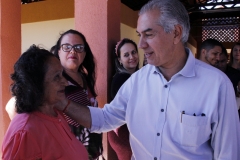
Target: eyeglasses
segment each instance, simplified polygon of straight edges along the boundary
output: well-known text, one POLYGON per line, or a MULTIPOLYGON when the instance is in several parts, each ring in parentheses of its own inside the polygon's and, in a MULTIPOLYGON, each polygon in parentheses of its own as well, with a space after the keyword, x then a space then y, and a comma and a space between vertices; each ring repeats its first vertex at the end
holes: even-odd
POLYGON ((64 52, 69 52, 73 49, 71 48, 74 48, 74 51, 78 53, 80 53, 84 52, 84 45, 80 44, 73 45, 73 46, 69 44, 62 44, 61 47, 64 52))

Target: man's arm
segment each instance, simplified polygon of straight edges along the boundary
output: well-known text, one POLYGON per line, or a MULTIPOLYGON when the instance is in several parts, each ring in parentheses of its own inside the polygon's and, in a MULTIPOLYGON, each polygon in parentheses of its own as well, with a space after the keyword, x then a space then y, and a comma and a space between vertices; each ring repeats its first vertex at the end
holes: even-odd
POLYGON ((65 113, 77 122, 83 126, 87 128, 91 128, 91 123, 92 123, 90 111, 88 107, 75 102, 68 100, 63 101, 65 102, 60 102, 55 105, 55 109, 56 108, 61 111, 65 110, 64 111, 64 113, 65 113))
POLYGON ((239 149, 240 151, 240 125, 237 110, 235 96, 234 91, 230 82, 225 82, 227 83, 222 84, 220 91, 219 98, 219 107, 217 111, 216 111, 218 115, 218 120, 217 124, 214 124, 212 138, 212 145, 214 153, 214 159, 224 159, 239 160, 240 156, 239 149))

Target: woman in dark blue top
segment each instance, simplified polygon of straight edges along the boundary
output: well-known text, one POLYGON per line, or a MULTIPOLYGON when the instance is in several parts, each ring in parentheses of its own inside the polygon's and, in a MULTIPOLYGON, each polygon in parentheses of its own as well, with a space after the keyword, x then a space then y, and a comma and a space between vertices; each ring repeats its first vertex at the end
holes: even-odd
MULTIPOLYGON (((112 99, 114 98, 120 88, 124 83, 131 75, 132 74, 139 69, 139 58, 137 46, 135 42, 129 39, 125 38, 118 42, 116 46, 114 56, 115 54, 115 64, 116 72, 112 80, 111 89, 111 95, 112 99)), ((126 124, 118 128, 113 131, 108 132, 108 140, 110 144, 116 153, 118 157, 119 160, 130 160, 132 155, 132 152, 130 147, 129 138, 129 132, 126 124)))

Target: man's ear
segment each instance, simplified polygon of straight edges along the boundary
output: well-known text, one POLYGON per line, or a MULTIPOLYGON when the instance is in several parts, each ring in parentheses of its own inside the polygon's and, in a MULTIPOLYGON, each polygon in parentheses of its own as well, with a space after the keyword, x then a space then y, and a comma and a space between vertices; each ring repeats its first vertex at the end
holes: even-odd
POLYGON ((174 31, 174 44, 176 44, 180 42, 182 37, 182 26, 178 25, 175 25, 174 28, 175 28, 174 31))
POLYGON ((202 49, 200 52, 200 60, 203 60, 206 55, 207 52, 206 49, 202 49))
POLYGON ((204 56, 206 56, 206 51, 207 53, 206 49, 202 49, 201 51, 201 55, 204 56))

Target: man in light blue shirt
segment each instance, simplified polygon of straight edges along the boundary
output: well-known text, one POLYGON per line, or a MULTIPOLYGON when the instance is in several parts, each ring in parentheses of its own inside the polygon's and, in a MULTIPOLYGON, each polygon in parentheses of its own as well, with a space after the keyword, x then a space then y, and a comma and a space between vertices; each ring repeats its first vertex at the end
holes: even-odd
POLYGON ((137 27, 137 32, 140 38, 139 45, 143 50, 148 62, 148 64, 131 76, 120 89, 113 101, 109 104, 106 104, 103 109, 83 106, 73 102, 66 106, 67 100, 63 101, 57 108, 63 110, 81 124, 89 128, 94 132, 106 132, 114 129, 126 123, 130 132, 130 142, 133 153, 132 160, 222 160, 240 160, 240 128, 234 92, 231 82, 221 71, 194 58, 190 50, 184 47, 188 39, 190 27, 188 14, 185 8, 179 0, 155 0, 149 2, 140 10, 137 27))

